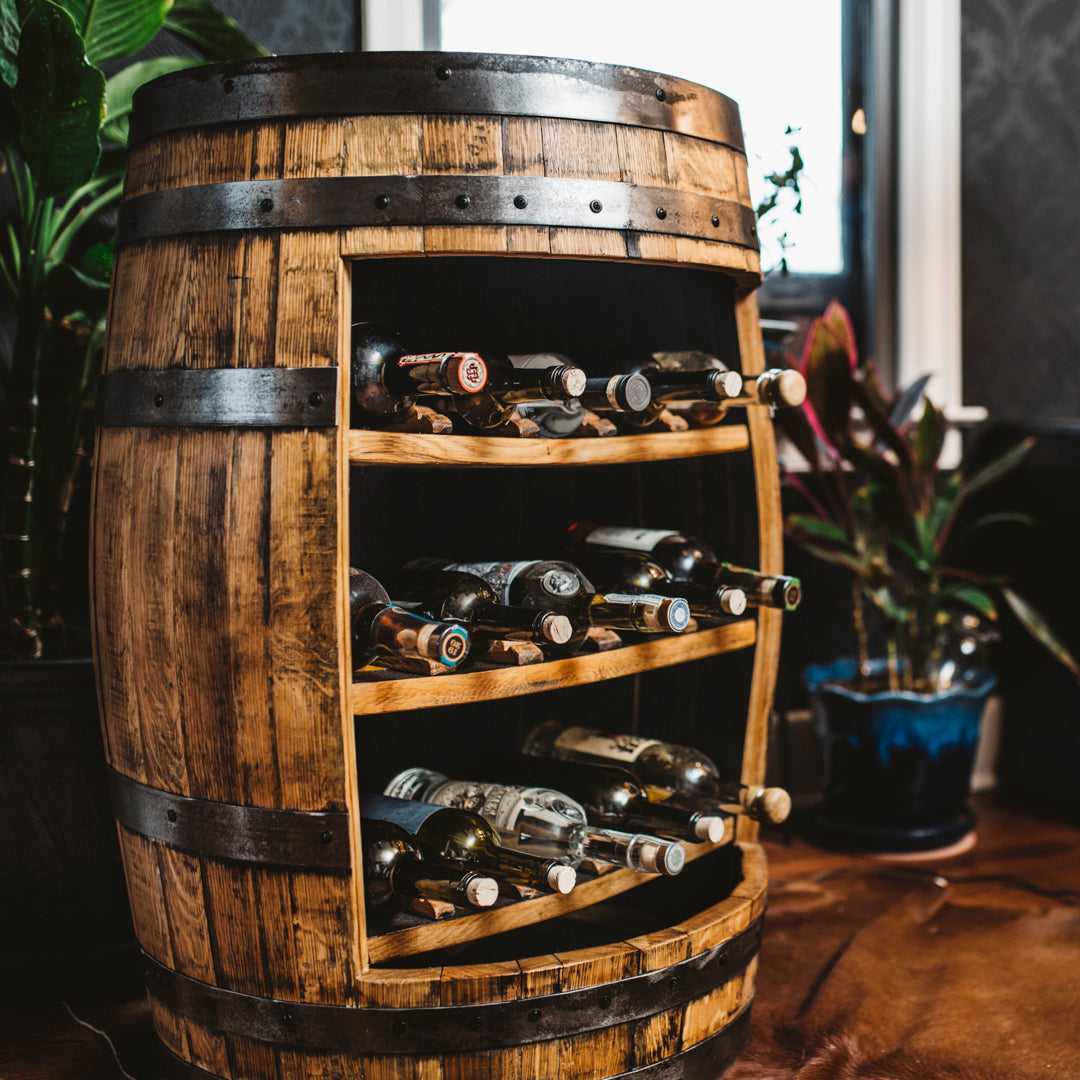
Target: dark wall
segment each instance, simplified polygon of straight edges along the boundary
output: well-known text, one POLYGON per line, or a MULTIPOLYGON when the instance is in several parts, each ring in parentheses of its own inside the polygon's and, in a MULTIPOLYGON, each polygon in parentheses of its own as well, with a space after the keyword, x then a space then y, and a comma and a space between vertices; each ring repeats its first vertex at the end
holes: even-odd
POLYGON ((1080 282, 1080 217, 1076 205, 1080 149, 1080 67, 1076 56, 1080 37, 1080 6, 1073 0, 964 0, 962 7, 962 170, 964 402, 985 405, 995 419, 1047 420, 1080 417, 1080 328, 1075 299, 1080 282))
POLYGON ((273 53, 286 54, 349 50, 356 48, 359 0, 215 0, 216 6, 237 20, 243 30, 273 53))

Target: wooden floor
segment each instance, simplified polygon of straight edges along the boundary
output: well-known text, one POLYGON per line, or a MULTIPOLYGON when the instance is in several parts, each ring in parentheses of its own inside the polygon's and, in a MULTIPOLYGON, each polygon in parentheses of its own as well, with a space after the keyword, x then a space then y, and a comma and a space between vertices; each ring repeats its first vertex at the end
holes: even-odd
MULTIPOLYGON (((731 1078, 802 1076, 801 1071, 763 1070, 759 1062, 769 1060, 773 1031, 785 1030, 789 1041, 798 1009, 791 1004, 792 1017, 783 1015, 791 995, 776 987, 810 947, 836 928, 838 904, 793 922, 782 914, 791 897, 837 875, 870 879, 881 876, 940 885, 943 880, 953 884, 952 902, 973 911, 1015 911, 1018 904, 1045 912, 1052 906, 1080 908, 1080 828, 982 797, 975 804, 980 816, 975 846, 966 854, 919 864, 894 865, 876 859, 824 852, 778 832, 765 838, 770 867, 770 891, 777 894, 766 923, 760 963, 758 999, 748 1054, 731 1069, 731 1078)), ((118 1003, 115 978, 107 1001, 85 985, 57 997, 6 1003, 0 1015, 0 1080, 156 1080, 159 1076, 146 1005, 135 995, 118 1003)), ((829 962, 834 995, 859 991, 855 985, 844 987, 844 968, 829 962)), ((1060 1039, 1073 1043, 1080 1041, 1080 1011, 1075 1013, 1070 1031, 1060 1031, 1060 1039)), ((1056 1079, 1080 1074, 1047 1069, 1042 1075, 1056 1079)), ((947 983, 949 970, 937 970, 935 980, 947 983)), ((1063 1048, 1048 1046, 1048 1060, 1061 1060, 1052 1053, 1063 1048)), ((1058 1037, 1056 1027, 1049 1028, 1048 1042, 1058 1037)), ((806 1000, 800 997, 799 1008, 806 1014, 806 1000)), ((1080 976, 1073 977, 1080 998, 1080 976)), ((893 915, 883 908, 885 924, 893 915)))

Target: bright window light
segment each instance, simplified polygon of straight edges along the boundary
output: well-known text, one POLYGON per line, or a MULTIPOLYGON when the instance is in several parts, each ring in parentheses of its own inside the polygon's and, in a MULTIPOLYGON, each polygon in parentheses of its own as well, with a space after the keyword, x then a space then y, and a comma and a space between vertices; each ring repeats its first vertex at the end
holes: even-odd
POLYGON ((442 48, 448 51, 503 53, 567 57, 649 69, 698 82, 727 94, 739 104, 748 155, 752 198, 757 205, 772 191, 764 176, 786 171, 791 163, 790 146, 797 146, 805 165, 800 177, 802 212, 778 211, 762 228, 762 267, 773 268, 783 255, 792 273, 842 273, 841 216, 842 90, 841 74, 841 0, 772 0, 766 5, 733 0, 675 0, 661 5, 643 0, 545 0, 544 4, 485 0, 441 0, 442 48))

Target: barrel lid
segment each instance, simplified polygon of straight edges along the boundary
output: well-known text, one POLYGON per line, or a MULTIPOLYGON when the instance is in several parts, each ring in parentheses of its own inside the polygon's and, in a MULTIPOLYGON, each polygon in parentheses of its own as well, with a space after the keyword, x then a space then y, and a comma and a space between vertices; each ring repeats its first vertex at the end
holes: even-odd
POLYGON ((737 103, 715 90, 683 79, 643 69, 571 59, 503 54, 431 52, 355 52, 276 56, 207 65, 165 74, 139 88, 134 97, 130 143, 180 129, 290 117, 412 114, 540 116, 625 124, 679 133, 716 142, 745 153, 737 103))

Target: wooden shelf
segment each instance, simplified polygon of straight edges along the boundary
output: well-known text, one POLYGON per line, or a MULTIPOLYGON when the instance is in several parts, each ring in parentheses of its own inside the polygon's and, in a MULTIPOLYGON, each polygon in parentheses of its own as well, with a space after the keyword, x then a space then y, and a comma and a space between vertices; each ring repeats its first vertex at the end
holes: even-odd
POLYGON ((742 451, 749 449, 748 427, 742 424, 679 432, 570 439, 492 437, 449 435, 404 434, 351 429, 348 436, 349 460, 358 464, 488 467, 534 467, 611 464, 667 460, 742 451))
POLYGON ((756 641, 756 624, 752 619, 740 621, 681 635, 665 636, 605 652, 588 654, 522 667, 503 667, 434 676, 414 676, 388 672, 369 681, 353 682, 352 703, 355 716, 437 707, 518 696, 602 681, 746 648, 756 641))
MULTIPOLYGON (((465 913, 447 919, 374 934, 368 938, 369 960, 372 964, 481 938, 531 925, 591 906, 654 880, 658 876, 625 869, 618 869, 580 883, 567 895, 546 895, 529 900, 502 902, 492 909, 465 913)), ((761 857, 755 849, 751 858, 751 872, 732 896, 747 894, 756 882, 764 877, 761 857)), ((718 844, 685 844, 688 863, 723 847, 729 840, 718 844)))

